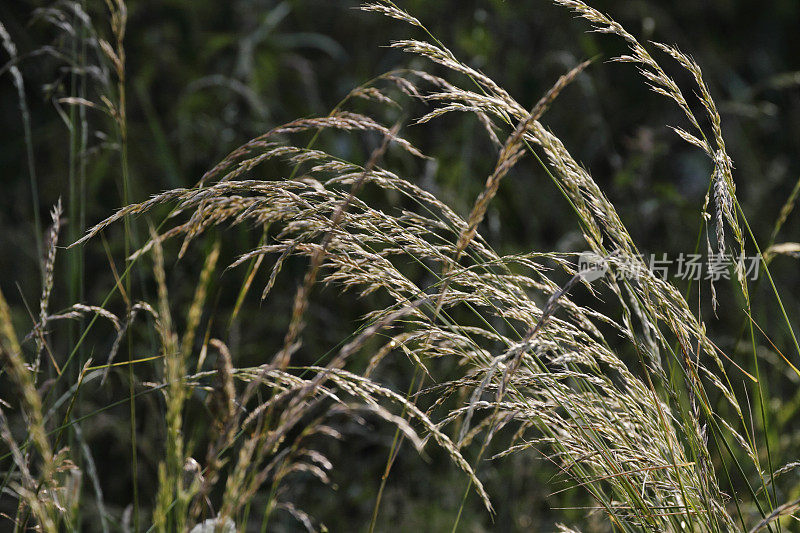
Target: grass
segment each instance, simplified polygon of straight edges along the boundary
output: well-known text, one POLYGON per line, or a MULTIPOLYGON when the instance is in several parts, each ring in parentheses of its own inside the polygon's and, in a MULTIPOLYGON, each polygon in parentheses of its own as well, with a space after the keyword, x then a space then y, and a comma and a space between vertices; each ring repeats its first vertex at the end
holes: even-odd
MULTIPOLYGON (((792 370, 800 356, 793 323, 767 261, 776 254, 796 252, 795 244, 774 242, 797 200, 797 185, 778 216, 761 265, 790 343, 777 347, 754 318, 753 285, 736 265, 730 287, 710 284, 710 305, 717 310, 717 293, 731 292, 750 337, 748 361, 723 352, 709 330, 698 287, 695 307, 677 285, 658 276, 643 259, 631 233, 604 191, 542 120, 570 84, 604 65, 586 60, 571 67, 532 108, 517 101, 494 80, 460 60, 416 18, 388 0, 362 6, 406 24, 421 38, 396 41, 390 45, 425 60, 428 68, 392 70, 351 91, 330 114, 276 126, 233 151, 190 188, 173 188, 136 203, 129 168, 124 41, 127 9, 122 0, 106 2, 111 41, 104 41, 79 3, 40 15, 70 22, 79 69, 73 70, 73 93, 59 101, 70 106, 69 220, 85 217, 87 111, 102 111, 115 139, 122 207, 60 251, 61 206, 54 208, 42 266, 42 293, 30 332, 20 340, 19 321, 0 292, 0 338, 4 380, 11 386, 0 407, 4 499, 14 505, 3 517, 13 529, 175 531, 273 530, 290 518, 309 531, 325 528, 293 499, 313 479, 328 485, 337 464, 330 442, 346 442, 353 427, 384 423, 395 431, 376 482, 369 522, 358 527, 378 528, 385 491, 405 442, 424 456, 444 457, 460 475, 449 530, 466 530, 464 510, 477 501, 491 517, 504 502, 494 500, 482 477, 487 465, 516 454, 537 454, 558 473, 549 500, 554 509, 579 501, 580 516, 601 513, 600 531, 792 531, 798 487, 785 475, 798 465, 790 447, 775 434, 771 391, 759 352, 761 334, 792 370), (413 123, 421 127, 450 113, 475 114, 497 152, 495 165, 465 218, 403 171, 429 158, 402 135, 413 102, 424 102, 430 110, 413 123), (480 231, 490 205, 517 162, 532 157, 569 206, 585 242, 573 252, 497 253, 480 231), (107 408, 77 416, 90 393, 119 382, 114 371, 123 370, 127 389, 127 411, 108 411, 128 423, 130 506, 110 512, 93 457, 102 451, 87 442, 82 429, 107 408), (370 307, 359 324, 329 350, 316 352, 306 339, 317 286, 334 287, 370 307), (121 240, 125 268, 108 259, 115 281, 96 304, 83 304, 83 247, 108 235, 121 240), (232 345, 237 322, 267 319, 286 326, 282 342, 265 341, 258 364, 247 364, 232 345), (296 264, 307 265, 292 298, 281 300, 285 316, 237 316, 257 279, 262 279, 261 301, 269 303, 296 264), (170 282, 169 263, 201 247, 207 242, 185 311, 170 282), (256 248, 241 249, 223 272, 242 281, 221 295, 223 234, 239 226, 259 238, 256 248), (363 135, 371 147, 362 164, 316 147, 322 135, 363 135), (49 310, 60 254, 68 255, 69 308, 49 310), (145 445, 158 456, 150 490, 142 493, 139 458, 145 445), (577 261, 585 249, 609 268, 597 281, 577 261), (398 388, 386 369, 391 361, 406 362, 408 388, 398 388), (156 424, 164 440, 155 446, 139 441, 145 424, 156 424), (77 78, 90 64, 103 76, 95 89, 77 78), (141 420, 139 409, 157 395, 157 420, 141 420), (73 324, 66 344, 53 342, 64 320, 73 324), (151 220, 149 239, 137 240, 137 220, 151 220)), ((733 163, 725 145, 721 115, 698 63, 675 47, 657 42, 644 45, 612 18, 581 1, 554 0, 587 21, 593 30, 620 39, 628 51, 615 61, 634 64, 645 85, 678 107, 683 124, 672 129, 707 158, 712 169, 705 204, 698 209, 701 231, 687 245, 706 243, 708 254, 762 252, 737 197, 733 163), (653 53, 681 71, 690 87, 684 90, 653 53)), ((35 207, 37 181, 21 74, 11 70, 20 100, 35 207)), ((17 52, 2 25, 3 44, 14 62, 17 52)))

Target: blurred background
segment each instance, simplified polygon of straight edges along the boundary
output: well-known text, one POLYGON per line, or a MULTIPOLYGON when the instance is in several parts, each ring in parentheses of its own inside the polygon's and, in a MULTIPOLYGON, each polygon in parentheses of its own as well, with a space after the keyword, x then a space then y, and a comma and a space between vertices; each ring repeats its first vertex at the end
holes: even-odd
MULTIPOLYGON (((360 2, 319 0, 129 0, 125 43, 132 202, 169 188, 190 187, 233 148, 293 118, 326 115, 352 88, 390 69, 411 66, 442 70, 387 46, 393 39, 426 37, 420 30, 380 16, 355 10, 360 2)), ((486 73, 528 108, 565 72, 589 57, 596 61, 561 95, 542 120, 589 171, 615 205, 643 253, 693 252, 712 165, 702 153, 683 142, 666 125, 685 126, 678 108, 648 90, 632 65, 608 62, 626 50, 617 38, 588 32, 588 23, 544 0, 411 0, 397 3, 419 19, 462 60, 486 73)), ((16 45, 30 119, 36 182, 32 185, 23 124, 7 48, 0 55, 0 283, 22 327, 31 325, 24 306, 38 302, 41 231, 48 221, 47 211, 61 198, 65 209, 64 245, 122 205, 118 158, 106 117, 92 108, 81 111, 58 100, 79 88, 92 101, 108 74, 87 69, 76 73, 75 60, 83 52, 70 41, 69 21, 48 10, 55 6, 68 13, 70 4, 15 0, 0 3, 0 20, 16 45), (85 169, 70 160, 70 113, 86 112, 85 169), (34 212, 43 220, 37 231, 34 212)), ((734 163, 738 195, 758 242, 768 243, 776 217, 800 175, 800 2, 735 0, 598 0, 591 4, 611 15, 643 42, 655 40, 676 45, 698 61, 722 113, 724 134, 734 163)), ((536 161, 527 157, 504 181, 480 232, 499 252, 582 249, 581 233, 568 205, 536 161)), ((497 153, 474 117, 449 116, 422 127, 409 124, 427 111, 423 104, 410 105, 402 133, 436 161, 402 169, 465 217, 495 163, 497 153)), ((536 454, 519 454, 478 466, 498 513, 493 521, 471 497, 462 522, 466 531, 551 530, 557 520, 586 525, 595 519, 580 510, 551 509, 546 496, 562 486, 549 482, 556 470, 536 454)), ((311 480, 296 485, 294 498, 335 532, 368 522, 393 431, 378 427, 331 447, 338 464, 328 487, 311 480)), ((446 460, 404 449, 392 473, 382 507, 381 530, 434 531, 449 529, 463 493, 464 479, 446 460)), ((306 266, 292 263, 270 302, 260 305, 256 294, 249 298, 227 338, 242 361, 263 362, 282 341, 294 288, 306 266)), ((122 265, 123 249, 115 228, 107 233, 108 249, 99 240, 82 249, 61 250, 55 291, 56 310, 78 300, 97 305, 114 284, 109 255, 122 265)), ((85 429, 94 450, 109 506, 121 509, 130 501, 130 480, 115 474, 117 462, 129 460, 124 405, 97 416, 85 429)), ((320 290, 306 332, 305 351, 337 344, 366 308, 351 297, 343 307, 337 290, 320 290)), ((140 487, 144 495, 155 486, 155 467, 161 444, 160 429, 149 427, 148 410, 162 409, 153 396, 142 399, 140 487)), ((780 423, 773 431, 788 447, 797 437, 797 386, 775 355, 767 373, 785 384, 786 405, 774 406, 780 423)), ((183 261, 168 249, 170 289, 178 302, 190 300, 206 241, 200 241, 183 261)), ((772 264, 790 317, 800 317, 798 262, 781 256, 772 264)), ((727 289, 719 294, 723 305, 709 325, 722 348, 735 356, 740 319, 724 305, 732 303, 727 289)), ((357 136, 324 137, 320 146, 358 162, 367 158, 372 145, 357 136)), ((244 274, 241 270, 226 273, 216 284, 213 305, 224 323, 244 274)), ((238 228, 225 232, 224 260, 258 243, 261 232, 238 228)), ((85 0, 84 5, 100 36, 109 37, 103 1, 85 0)), ((753 298, 762 323, 769 326, 776 312, 762 284, 753 298)), ((776 242, 800 242, 800 225, 790 216, 776 242)), ((408 388, 407 366, 397 365, 394 382, 398 391, 408 388)), ((143 274, 135 285, 139 299, 153 295, 153 287, 143 274)), ((652 52, 681 83, 689 80, 654 48, 652 52)), ((786 346, 787 333, 779 325, 769 332, 778 346, 786 346)), ((120 398, 103 389, 94 399, 99 407, 120 398)), ((92 347, 105 349, 109 331, 99 331, 92 347)), ((575 507, 587 504, 582 495, 575 494, 575 507)))

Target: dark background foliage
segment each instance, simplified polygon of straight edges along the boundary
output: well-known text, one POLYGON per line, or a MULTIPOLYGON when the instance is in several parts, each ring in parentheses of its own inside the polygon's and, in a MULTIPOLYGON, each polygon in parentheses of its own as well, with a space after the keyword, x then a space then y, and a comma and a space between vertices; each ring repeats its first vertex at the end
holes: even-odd
MULTIPOLYGON (((190 186, 232 149, 270 128, 296 118, 326 114, 350 89, 389 69, 423 63, 386 46, 392 39, 423 36, 399 22, 354 10, 358 2, 318 0, 130 0, 126 43, 132 201, 165 189, 190 186)), ((587 32, 588 24, 544 0, 410 1, 400 3, 464 60, 488 74, 524 105, 532 105, 561 74, 588 57, 596 61, 561 95, 543 120, 585 165, 615 205, 644 253, 690 253, 694 249, 711 168, 709 162, 664 125, 683 125, 679 110, 646 88, 632 66, 608 61, 625 50, 617 39, 587 32)), ((757 239, 766 244, 778 212, 800 174, 800 3, 794 0, 677 0, 672 2, 607 0, 594 2, 640 38, 674 43, 697 60, 722 111, 724 132, 734 162, 737 191, 757 239)), ((34 12, 46 3, 17 0, 0 2, 0 18, 18 47, 32 119, 39 208, 43 214, 61 197, 67 214, 64 244, 122 205, 116 153, 104 147, 112 139, 102 116, 90 110, 89 162, 84 192, 70 190, 67 127, 53 103, 75 83, 63 60, 41 51, 44 45, 60 46, 64 37, 34 12)), ((0 82, 0 284, 26 326, 23 300, 35 306, 39 290, 39 263, 23 131, 15 88, 6 69, 0 82)), ((581 250, 580 230, 567 205, 537 162, 528 157, 505 180, 480 231, 500 251, 581 250)), ((475 119, 449 116, 426 126, 405 125, 403 133, 437 161, 426 165, 397 162, 415 180, 465 215, 495 162, 495 152, 475 119)), ((349 530, 348 524, 367 524, 392 433, 377 427, 331 447, 337 463, 332 488, 310 482, 297 485, 294 497, 334 530, 349 530)), ((550 510, 545 496, 562 486, 547 482, 555 470, 533 453, 498 460, 479 467, 498 511, 493 524, 475 500, 467 507, 466 529, 527 530, 551 527, 557 517, 585 521, 584 513, 550 510)), ((390 480, 381 518, 384 529, 444 530, 452 523, 465 482, 436 452, 423 460, 410 451, 400 455, 390 480)), ((306 265, 290 263, 272 300, 262 306, 252 294, 229 341, 245 361, 261 362, 281 344, 294 287, 306 265)), ((86 246, 80 269, 58 268, 55 308, 79 299, 98 304, 114 282, 102 244, 86 246)), ((364 309, 333 289, 319 290, 306 335, 306 358, 338 343, 364 309)), ((124 506, 129 500, 129 479, 114 475, 119 461, 127 461, 125 427, 115 427, 110 410, 86 431, 99 451, 96 459, 110 504, 124 506)), ((160 408, 154 398, 142 399, 140 487, 144 495, 155 485, 154 466, 162 436, 145 414, 160 408)), ((189 301, 205 244, 200 241, 183 261, 175 262, 175 248, 168 249, 170 287, 177 302, 189 301)), ((774 264, 790 317, 799 317, 797 261, 779 257, 774 264)), ((364 161, 373 145, 358 136, 323 137, 324 147, 346 157, 364 161)), ((242 270, 226 273, 215 288, 215 307, 225 321, 241 281, 242 270)), ((741 326, 724 305, 711 325, 724 349, 735 356, 735 340, 741 326)), ((259 232, 240 228, 226 232, 222 255, 228 259, 258 242, 259 232)), ((786 405, 774 407, 785 424, 774 429, 774 437, 796 439, 790 423, 799 403, 794 389, 785 390, 786 405)), ((763 325, 770 326, 775 315, 761 284, 754 301, 763 325)), ((796 218, 790 218, 777 241, 800 241, 796 218)), ((121 262, 121 240, 108 233, 109 253, 121 262)), ((88 0, 87 10, 103 21, 104 3, 88 0)), ((143 275, 136 286, 140 297, 153 293, 152 285, 143 275)), ((778 325, 768 332, 780 346, 787 333, 778 325)), ((410 105, 407 122, 425 113, 424 105, 410 105)), ((409 379, 398 365, 397 390, 405 390, 409 379)), ((61 251, 61 265, 69 265, 78 250, 61 251)), ((105 391, 95 401, 104 406, 119 397, 105 391)), ((93 348, 101 352, 108 344, 100 333, 93 348)), ((770 366, 768 374, 783 374, 785 366, 770 366)), ((728 292, 720 300, 735 306, 728 292)))

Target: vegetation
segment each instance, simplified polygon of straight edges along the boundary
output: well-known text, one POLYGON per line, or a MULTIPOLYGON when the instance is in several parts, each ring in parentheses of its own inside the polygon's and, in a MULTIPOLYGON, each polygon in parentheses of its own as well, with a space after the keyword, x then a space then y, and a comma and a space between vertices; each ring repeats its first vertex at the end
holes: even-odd
MULTIPOLYGON (((398 66, 350 89, 330 111, 276 123, 281 100, 261 102, 271 64, 255 51, 267 43, 308 82, 314 68, 287 50, 305 46, 332 57, 342 53, 335 40, 313 32, 274 33, 292 5, 271 6, 256 29, 235 42, 235 77, 208 74, 183 86, 169 117, 182 117, 176 129, 166 125, 143 81, 130 77, 129 64, 160 60, 126 54, 130 15, 124 0, 57 2, 32 10, 31 34, 53 39, 20 53, 16 33, 0 28, 22 133, 13 155, 27 182, 26 229, 39 271, 3 280, 0 296, 2 518, 14 531, 250 531, 331 530, 792 531, 800 504, 797 449, 798 367, 796 259, 800 245, 787 238, 800 181, 787 181, 764 205, 777 204, 768 221, 748 219, 722 116, 699 62, 673 45, 637 37, 604 12, 578 0, 553 1, 611 44, 584 59, 571 59, 531 103, 519 100, 484 71, 462 60, 413 11, 388 0, 363 4, 360 23, 399 26, 406 36, 389 44, 398 66), (672 235, 649 239, 638 217, 614 207, 623 190, 648 166, 621 167, 617 183, 602 186, 546 122, 566 97, 617 63, 613 76, 631 77, 675 108, 668 132, 678 136, 663 157, 689 157, 703 177, 696 204, 674 207, 677 184, 646 207, 672 235), (557 219, 558 242, 526 242, 502 209, 516 204, 503 190, 516 180, 531 202, 520 216, 557 219), (662 275, 653 265, 651 251, 702 255, 727 267, 695 281, 662 275), (33 63, 58 75, 44 89, 65 129, 40 142, 45 112, 33 100, 24 68, 33 63), (60 197, 45 220, 39 202, 55 190, 60 197), (41 277, 38 306, 28 304, 34 278, 41 277), (758 278, 745 268, 747 257, 757 258, 758 278), (241 133, 253 137, 223 155, 241 133), (212 154, 211 168, 191 174, 212 154), (131 93, 139 116, 131 120, 131 93)), ((287 102, 304 89, 287 73, 287 102)), ((233 46, 223 34, 206 50, 233 46)), ((581 125, 581 98, 568 113, 581 125)))

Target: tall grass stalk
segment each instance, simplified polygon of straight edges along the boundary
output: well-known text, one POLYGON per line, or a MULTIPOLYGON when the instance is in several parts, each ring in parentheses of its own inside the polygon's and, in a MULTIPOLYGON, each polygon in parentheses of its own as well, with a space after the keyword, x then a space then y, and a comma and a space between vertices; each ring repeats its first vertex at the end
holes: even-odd
MULTIPOLYGON (((108 529, 100 480, 78 423, 107 409, 73 417, 88 382, 105 383, 110 369, 126 366, 127 399, 129 419, 132 529, 153 531, 268 530, 282 517, 313 531, 318 525, 293 497, 312 480, 331 485, 336 462, 324 452, 327 440, 345 440, 353 427, 380 422, 395 429, 368 519, 370 532, 380 528, 382 503, 403 443, 423 454, 434 446, 463 477, 452 513, 452 531, 462 526, 473 493, 491 518, 498 505, 480 477, 486 462, 534 450, 557 469, 561 483, 550 495, 555 502, 574 492, 603 514, 607 528, 622 531, 782 531, 799 507, 782 484, 793 463, 778 467, 787 450, 774 436, 770 391, 758 349, 752 295, 756 292, 737 263, 732 286, 748 322, 753 362, 741 364, 718 347, 703 316, 700 289, 696 310, 676 285, 660 277, 644 262, 626 223, 591 174, 544 123, 546 111, 591 62, 576 62, 534 106, 522 105, 495 80, 461 60, 418 19, 389 0, 374 1, 361 8, 401 21, 423 36, 389 43, 426 64, 427 68, 392 70, 352 90, 328 115, 299 119, 274 127, 231 152, 190 188, 172 188, 138 202, 133 198, 128 149, 125 56, 126 6, 122 0, 107 0, 112 42, 97 37, 81 14, 74 54, 83 60, 96 45, 115 80, 99 100, 112 118, 118 148, 123 207, 86 231, 72 246, 78 247, 121 224, 126 265, 99 306, 78 301, 56 313, 50 309, 61 209, 54 209, 39 312, 32 332, 20 342, 5 298, 0 292, 0 351, 28 432, 20 442, 1 404, 0 434, 9 451, 1 459, 14 463, 2 486, 17 498, 16 530, 31 526, 47 531, 79 527, 76 456, 82 452, 104 528, 108 529), (499 190, 528 155, 570 205, 587 250, 499 254, 481 234, 482 223, 499 190), (403 136, 403 118, 416 101, 429 107, 414 123, 418 127, 453 113, 475 114, 498 157, 479 194, 463 217, 407 174, 430 158, 403 136), (228 338, 233 324, 250 318, 240 311, 262 268, 271 265, 260 298, 271 302, 291 259, 307 264, 291 301, 282 342, 250 366, 228 338), (371 306, 361 323, 330 350, 321 352, 305 338, 318 285, 334 286, 371 306), (156 390, 163 396, 163 455, 155 460, 157 487, 140 495, 137 398, 156 390), (238 226, 253 232, 255 248, 239 250, 228 275, 247 264, 227 320, 220 320, 209 300, 226 243, 213 232, 238 226), (180 238, 179 259, 213 233, 184 318, 174 314, 177 291, 169 287, 167 243, 180 238), (323 133, 368 138, 363 161, 350 161, 316 147, 323 133), (98 318, 112 327, 105 363, 94 367, 78 353, 98 318), (148 253, 152 259, 151 277, 158 294, 152 303, 135 299, 131 278, 134 264, 148 253), (50 325, 85 319, 63 358, 49 345, 50 325), (158 212, 168 206, 169 215, 142 244, 135 237, 135 217, 158 212), (46 394, 37 389, 37 371, 46 354, 57 374, 46 394), (390 364, 410 370, 406 393, 397 392, 384 369, 390 364), (142 329, 155 330, 158 353, 135 355, 142 329), (586 253, 606 269, 601 277, 580 263, 586 253), (117 292, 126 305, 119 316, 106 308, 117 292), (155 382, 137 378, 139 365, 152 365, 155 382), (189 414, 199 401, 205 410, 200 428, 189 414), (61 381, 76 357, 74 384, 61 381), (758 405, 758 423, 753 421, 750 391, 758 405), (383 106, 395 110, 391 120, 381 119, 383 106), (123 345, 128 359, 114 362, 123 345), (403 173, 389 170, 400 159, 403 173), (356 112, 366 102, 373 113, 356 112), (263 180, 263 168, 278 174, 263 180), (67 431, 71 446, 61 445, 67 431)), ((553 0, 590 22, 593 30, 621 38, 628 51, 615 61, 634 64, 645 85, 678 107, 683 125, 671 129, 707 157, 710 172, 696 248, 705 240, 709 254, 762 252, 737 196, 733 162, 723 138, 722 118, 698 63, 673 45, 641 42, 614 19, 579 0, 553 0), (685 75, 691 90, 683 89, 654 56, 662 56, 685 75)), ((73 71, 71 120, 69 218, 81 227, 85 206, 87 110, 92 108, 90 85, 73 71)), ((762 266, 785 328, 800 355, 790 316, 764 257, 762 266)), ((796 186, 782 210, 766 250, 772 247, 798 196, 796 186)), ((70 283, 82 278, 83 254, 72 253, 70 283)), ((719 286, 709 285, 710 305, 716 312, 719 286)), ((70 297, 83 299, 79 282, 70 297)))
POLYGON ((19 58, 16 46, 4 25, 0 21, 0 40, 4 49, 9 56, 8 69, 17 92, 18 104, 22 121, 24 138, 26 159, 30 185, 33 222, 34 239, 36 244, 36 253, 41 254, 44 250, 41 237, 43 233, 40 210, 39 189, 36 168, 31 127, 31 118, 28 106, 23 76, 17 63, 19 58))

